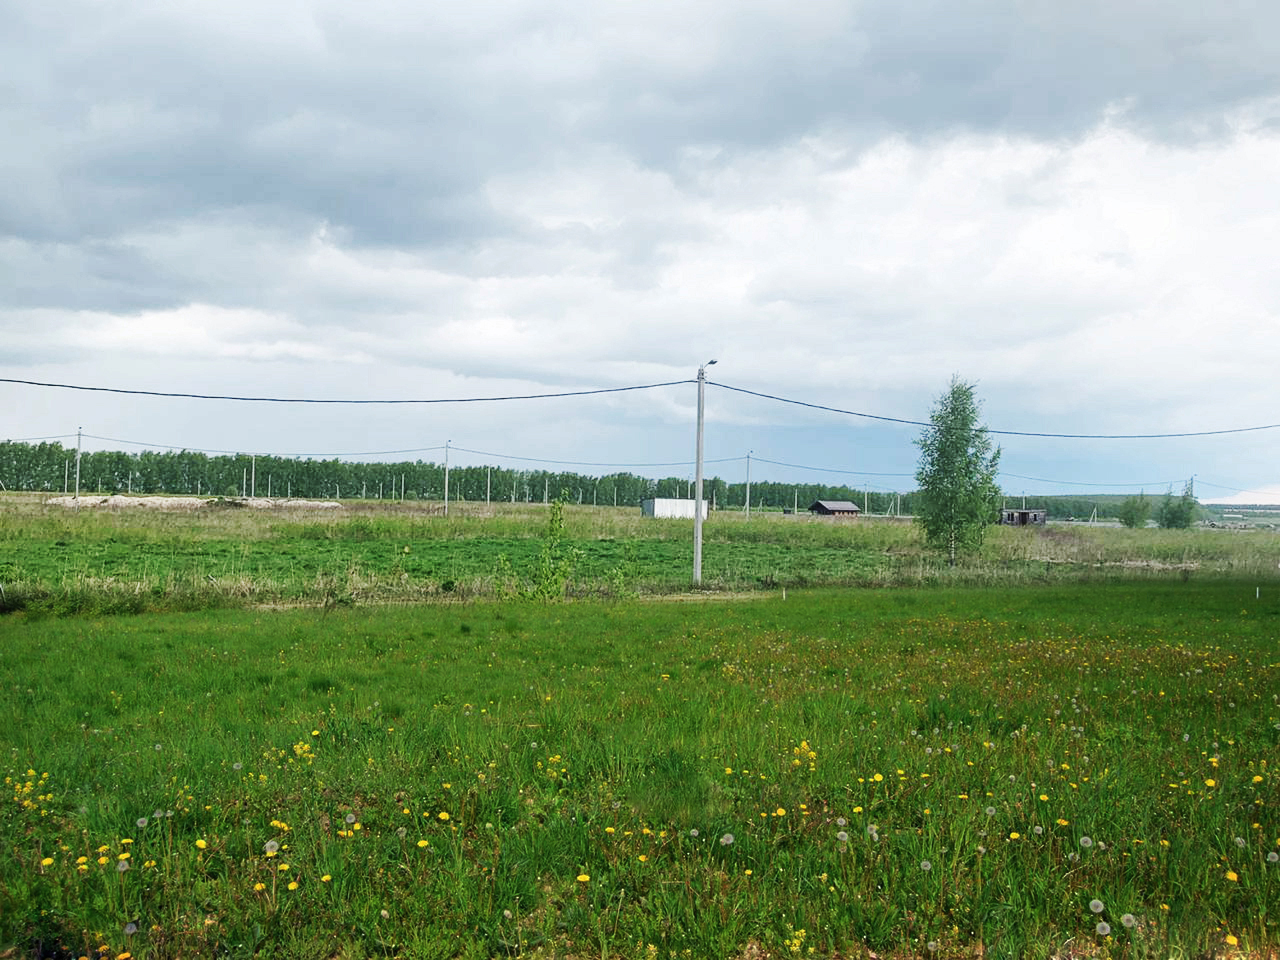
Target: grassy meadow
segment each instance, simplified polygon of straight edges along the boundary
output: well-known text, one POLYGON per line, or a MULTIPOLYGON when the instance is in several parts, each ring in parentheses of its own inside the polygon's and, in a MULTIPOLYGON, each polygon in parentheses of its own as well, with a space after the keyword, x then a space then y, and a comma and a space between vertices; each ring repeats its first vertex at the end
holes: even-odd
POLYGON ((927 553, 910 524, 715 515, 706 525, 705 590, 688 590, 691 524, 600 508, 456 507, 448 518, 420 508, 349 508, 335 514, 224 509, 187 514, 66 511, 14 496, 0 499, 1 774, 0 957, 664 957, 1272 957, 1280 953, 1280 538, 1265 533, 1140 531, 1079 527, 992 531, 981 555, 952 570, 927 553))
POLYGON ((0 861, 0 956, 559 957, 683 957, 1274 956, 1280 937, 1280 667, 1277 587, 1193 580, 1026 587, 795 591, 745 600, 450 604, 58 618, 17 613, 0 620, 6 659, 0 706, 5 788, 0 818, 8 855, 0 861))
MULTIPOLYGON (((456 503, 446 518, 440 504, 380 504, 351 502, 341 511, 214 509, 175 513, 140 510, 73 510, 45 505, 37 495, 0 494, 0 610, 24 609, 62 614, 204 609, 227 606, 406 602, 507 597, 546 586, 546 565, 556 566, 559 591, 569 598, 671 594, 689 589, 692 563, 692 521, 644 519, 637 509, 565 506, 561 533, 551 542, 548 531, 552 506, 456 503)), ((870 517, 853 522, 774 514, 717 512, 704 524, 703 586, 710 591, 737 592, 786 587, 1044 583, 1195 576, 1275 579, 1280 569, 1280 538, 1271 532, 1126 530, 1078 525, 1029 529, 993 528, 979 557, 953 570, 925 549, 912 523, 870 517)))

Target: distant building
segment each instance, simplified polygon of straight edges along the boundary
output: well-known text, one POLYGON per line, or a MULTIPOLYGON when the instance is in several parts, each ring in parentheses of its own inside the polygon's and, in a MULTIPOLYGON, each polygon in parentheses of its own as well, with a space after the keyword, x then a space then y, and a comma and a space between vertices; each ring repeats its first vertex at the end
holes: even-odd
POLYGON ((1001 510, 1000 525, 1022 526, 1035 525, 1045 525, 1047 521, 1047 511, 1043 509, 1025 509, 1007 508, 1001 510))
MULTIPOLYGON (((643 516, 659 518, 682 518, 695 519, 695 501, 691 499, 656 498, 643 500, 641 506, 643 516)), ((702 503, 702 513, 704 520, 708 514, 708 502, 704 499, 702 503)))
POLYGON ((822 516, 858 517, 862 509, 850 501, 816 500, 808 509, 811 514, 822 516))

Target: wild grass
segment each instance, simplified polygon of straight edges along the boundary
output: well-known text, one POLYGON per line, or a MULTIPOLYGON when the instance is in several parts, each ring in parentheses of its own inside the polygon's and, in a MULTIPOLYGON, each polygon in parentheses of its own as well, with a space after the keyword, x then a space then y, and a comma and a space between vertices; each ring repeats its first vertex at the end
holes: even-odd
MULTIPOLYGON (((52 508, 33 495, 0 495, 0 609, 32 609, 56 613, 135 612, 253 605, 418 602, 529 592, 545 545, 550 508, 540 504, 453 504, 446 518, 441 504, 349 504, 341 511, 209 509, 183 513, 52 508)), ((852 522, 788 516, 720 512, 704 524, 703 590, 732 592, 825 585, 1003 584, 1192 577, 1255 577, 1264 583, 1280 577, 1280 535, 1271 532, 1126 530, 1075 525, 1030 529, 992 528, 982 552, 954 568, 926 549, 911 522, 872 517, 852 522)), ((571 565, 563 586, 566 597, 677 593, 689 590, 692 561, 692 521, 645 519, 636 510, 565 506, 563 538, 571 565)))
POLYGON ((0 748, 6 793, 0 797, 0 955, 12 956, 659 957, 1275 956, 1280 904, 1280 664, 1275 651, 1280 595, 1243 582, 1190 582, 965 589, 797 592, 744 601, 441 605, 55 619, 18 613, 1 620, 7 668, 0 690, 0 748))

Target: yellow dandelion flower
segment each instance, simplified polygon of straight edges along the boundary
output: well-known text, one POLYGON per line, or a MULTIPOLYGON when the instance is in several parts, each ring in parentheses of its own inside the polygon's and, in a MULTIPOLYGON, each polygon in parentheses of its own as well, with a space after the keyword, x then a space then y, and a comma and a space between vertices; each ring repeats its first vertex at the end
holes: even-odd
POLYGON ((775 812, 775 816, 781 817, 786 815, 786 809, 782 807, 778 807, 775 812))
POLYGON ((323 883, 329 883, 332 879, 331 875, 325 874, 319 879, 323 883))
POLYGON ((1009 834, 1009 838, 1012 840, 1016 840, 1020 838, 1020 833, 1014 831, 1009 834))
POLYGON ((1227 870, 1225 877, 1228 880, 1232 882, 1238 882, 1238 876, 1235 871, 1231 870, 1227 870))
POLYGON ((1204 782, 1206 786, 1211 788, 1216 786, 1216 781, 1212 778, 1207 778, 1204 782))
POLYGON ((97 860, 98 865, 104 865, 108 862, 108 858, 105 856, 100 856, 97 860))
POLYGON ((591 878, 589 874, 583 873, 577 876, 577 881, 583 883, 589 882, 591 878))
POLYGON ((1237 937, 1231 934, 1227 934, 1225 938, 1226 945, 1234 946, 1238 945, 1238 941, 1237 937))
POLYGON ((610 826, 605 828, 605 832, 608 834, 613 834, 616 832, 614 827, 610 826))
POLYGON ((643 863, 648 861, 648 856, 643 854, 638 857, 639 861, 643 863))
POLYGON ((747 876, 752 876, 753 874, 753 870, 748 868, 743 872, 747 876))
POLYGON ((295 881, 291 881, 288 885, 288 890, 292 891, 298 889, 299 884, 295 881))
POLYGON ((884 778, 882 774, 877 773, 871 778, 876 782, 882 782, 884 778))
POLYGON ((41 866, 44 867, 51 866, 54 862, 53 858, 47 857, 41 860, 41 866))
POLYGON ((863 806, 856 806, 852 809, 855 814, 863 812, 863 806))
POLYGON ((1039 795, 1039 800, 1043 802, 1044 801, 1048 801, 1048 795, 1043 793, 1039 795))
POLYGON ((450 819, 450 815, 446 811, 442 811, 438 813, 438 818, 442 821, 447 821, 450 819))
POLYGON ((426 848, 429 844, 428 840, 424 839, 420 839, 417 843, 418 848, 426 848))
POLYGON ((198 839, 195 843, 197 848, 203 850, 207 848, 207 844, 206 840, 202 839, 198 839))
POLYGON ((262 892, 265 888, 265 884, 261 882, 258 882, 254 884, 253 890, 256 892, 262 892))

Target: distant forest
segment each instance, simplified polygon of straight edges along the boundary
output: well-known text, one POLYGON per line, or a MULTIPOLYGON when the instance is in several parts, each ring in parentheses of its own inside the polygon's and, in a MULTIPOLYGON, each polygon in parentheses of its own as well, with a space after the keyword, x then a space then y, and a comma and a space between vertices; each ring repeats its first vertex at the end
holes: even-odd
MULTIPOLYGON (((241 454, 212 456, 193 451, 139 452, 98 451, 81 453, 80 493, 197 495, 229 498, 252 495, 281 498, 440 501, 444 496, 445 470, 443 464, 428 462, 368 463, 241 454)), ((656 497, 691 498, 693 493, 690 477, 648 478, 625 472, 594 476, 576 473, 480 466, 450 466, 449 499, 471 501, 538 502, 563 496, 570 503, 639 507, 641 500, 656 497)), ((60 444, 0 442, 0 489, 51 493, 74 492, 76 451, 60 444)), ((844 485, 802 484, 753 480, 750 487, 752 509, 804 509, 816 499, 853 501, 868 514, 911 515, 914 492, 865 491, 844 485)), ((1089 498, 1062 496, 1026 496, 1027 508, 1046 509, 1052 519, 1089 519, 1096 507, 1098 518, 1113 517, 1123 495, 1099 495, 1089 498)), ((716 509, 741 509, 745 506, 746 484, 714 476, 704 479, 704 495, 716 509)), ((1009 506, 1023 506, 1023 496, 1009 496, 1009 506)))

